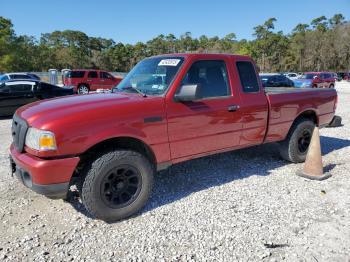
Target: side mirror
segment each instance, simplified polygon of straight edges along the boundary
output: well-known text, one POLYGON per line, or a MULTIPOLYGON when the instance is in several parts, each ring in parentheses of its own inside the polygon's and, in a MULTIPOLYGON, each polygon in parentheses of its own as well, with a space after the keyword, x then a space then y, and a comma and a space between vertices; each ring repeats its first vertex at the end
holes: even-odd
POLYGON ((200 84, 192 84, 190 85, 185 85, 181 86, 179 91, 174 97, 175 101, 184 102, 189 101, 193 101, 198 99, 199 97, 200 84))

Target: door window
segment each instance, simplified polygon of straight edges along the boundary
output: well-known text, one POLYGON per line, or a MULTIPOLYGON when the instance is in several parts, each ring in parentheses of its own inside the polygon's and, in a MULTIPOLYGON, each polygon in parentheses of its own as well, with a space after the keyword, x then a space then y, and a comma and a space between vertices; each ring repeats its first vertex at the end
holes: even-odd
POLYGON ((247 61, 240 61, 236 63, 241 83, 242 89, 243 87, 243 92, 248 93, 252 93, 257 92, 259 91, 259 87, 255 70, 252 63, 247 61))
POLYGON ((96 71, 90 71, 88 74, 88 78, 98 78, 98 75, 96 71))
POLYGON ((201 98, 207 98, 216 97, 229 96, 231 93, 228 81, 228 76, 225 61, 209 60, 196 61, 198 62, 193 63, 182 81, 182 85, 196 84, 200 85, 199 90, 199 94, 201 98))
POLYGON ((112 75, 108 74, 110 73, 104 72, 100 72, 100 77, 104 79, 113 79, 112 75))
POLYGON ((14 75, 10 75, 11 79, 31 79, 31 77, 27 75, 23 74, 12 74, 14 75))
POLYGON ((14 85, 11 85, 10 88, 12 92, 31 92, 32 90, 32 85, 26 84, 18 84, 14 85))
POLYGON ((85 71, 68 71, 65 76, 65 77, 70 78, 83 78, 85 74, 85 71))

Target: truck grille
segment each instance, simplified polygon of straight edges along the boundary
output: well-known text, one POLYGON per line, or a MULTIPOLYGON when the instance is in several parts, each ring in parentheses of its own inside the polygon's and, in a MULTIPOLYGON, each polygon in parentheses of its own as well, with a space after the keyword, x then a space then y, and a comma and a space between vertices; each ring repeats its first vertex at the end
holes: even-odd
POLYGON ((15 147, 19 152, 23 152, 24 148, 25 141, 25 137, 28 129, 28 125, 26 121, 15 114, 13 117, 11 132, 12 133, 13 143, 15 147))

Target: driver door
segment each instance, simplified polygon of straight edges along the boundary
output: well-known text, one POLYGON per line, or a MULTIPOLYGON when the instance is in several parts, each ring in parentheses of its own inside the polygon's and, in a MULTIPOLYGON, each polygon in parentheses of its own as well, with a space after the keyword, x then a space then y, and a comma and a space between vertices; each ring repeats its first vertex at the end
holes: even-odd
POLYGON ((239 110, 240 100, 237 93, 232 93, 230 78, 228 72, 228 67, 229 61, 219 60, 201 60, 193 62, 182 81, 181 85, 197 84, 200 88, 200 99, 192 102, 177 102, 171 99, 167 103, 168 133, 171 152, 171 156, 173 160, 184 158, 189 159, 215 151, 234 147, 239 145, 242 126, 241 119, 241 114, 239 110))

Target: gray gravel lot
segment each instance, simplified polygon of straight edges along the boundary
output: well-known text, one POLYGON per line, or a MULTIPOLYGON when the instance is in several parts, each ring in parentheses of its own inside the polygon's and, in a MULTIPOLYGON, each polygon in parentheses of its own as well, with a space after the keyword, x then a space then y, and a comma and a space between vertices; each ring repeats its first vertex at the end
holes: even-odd
POLYGON ((10 143, 10 128, 11 120, 0 120, 0 260, 9 261, 94 261, 98 260, 127 261, 183 261, 187 260, 200 261, 209 260, 232 261, 350 261, 350 87, 350 83, 337 83, 339 98, 337 114, 343 117, 344 126, 336 128, 326 128, 321 130, 321 141, 324 165, 333 176, 325 181, 311 181, 294 175, 302 164, 291 164, 280 159, 275 145, 266 145, 204 158, 177 165, 168 171, 157 174, 153 196, 142 211, 130 219, 111 224, 89 218, 78 199, 67 202, 60 200, 51 200, 30 191, 9 175, 8 150, 10 143))

